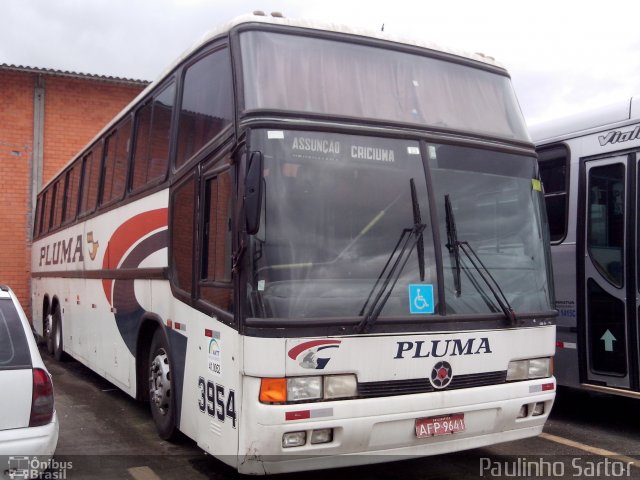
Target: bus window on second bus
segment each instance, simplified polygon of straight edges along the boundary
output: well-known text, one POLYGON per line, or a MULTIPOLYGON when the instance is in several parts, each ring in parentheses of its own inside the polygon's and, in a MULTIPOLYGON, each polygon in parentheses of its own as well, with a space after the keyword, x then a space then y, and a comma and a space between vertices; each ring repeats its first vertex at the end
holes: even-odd
POLYGON ((538 152, 540 175, 544 189, 547 216, 549 223, 550 238, 552 242, 559 242, 565 237, 567 228, 568 198, 567 190, 568 174, 568 162, 569 160, 567 148, 560 146, 549 149, 544 149, 538 152))
POLYGON ((597 267, 614 286, 623 287, 623 262, 625 201, 624 194, 625 169, 622 163, 592 168, 589 173, 589 185, 588 224, 587 246, 597 267))

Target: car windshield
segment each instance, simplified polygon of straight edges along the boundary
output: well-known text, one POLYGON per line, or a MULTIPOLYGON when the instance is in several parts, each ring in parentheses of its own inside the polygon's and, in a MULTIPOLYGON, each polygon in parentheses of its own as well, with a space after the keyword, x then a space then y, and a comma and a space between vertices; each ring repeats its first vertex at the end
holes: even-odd
POLYGON ((251 148, 264 154, 264 173, 261 223, 258 233, 252 237, 250 255, 252 273, 248 293, 251 316, 262 318, 304 318, 361 317, 387 262, 398 257, 402 248, 396 247, 402 235, 416 225, 416 209, 424 226, 422 242, 410 241, 404 253, 408 261, 393 286, 394 274, 379 317, 406 317, 422 313, 426 319, 433 314, 492 314, 501 312, 499 302, 482 279, 481 271, 494 279, 517 314, 550 311, 551 307, 547 250, 543 241, 546 231, 541 208, 541 191, 534 158, 473 148, 422 143, 415 141, 299 131, 259 130, 251 132, 251 148), (448 247, 445 196, 449 195, 449 201, 456 224, 458 241, 467 242, 487 269, 474 267, 461 253, 458 270, 448 247), (429 204, 425 171, 428 166, 432 178, 434 205, 429 204), (434 238, 440 237, 442 260, 435 257, 434 238), (443 285, 437 283, 438 262, 444 270, 443 285), (424 278, 420 273, 419 250, 424 251, 424 278), (441 310, 437 302, 441 289, 446 303, 441 310), (456 269, 460 277, 460 292, 456 291, 456 269), (431 225, 430 218, 438 218, 437 228, 431 225))
POLYGON ((31 368, 31 360, 29 348, 21 320, 14 304, 10 297, 4 295, 0 291, 0 370, 9 369, 31 368))

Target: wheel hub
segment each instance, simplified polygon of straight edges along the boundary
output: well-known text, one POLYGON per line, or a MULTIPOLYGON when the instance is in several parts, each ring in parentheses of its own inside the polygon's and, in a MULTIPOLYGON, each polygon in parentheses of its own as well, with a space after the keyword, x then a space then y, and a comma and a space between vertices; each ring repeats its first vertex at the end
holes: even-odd
POLYGON ((51 338, 52 330, 53 319, 51 314, 47 314, 46 318, 45 319, 45 338, 51 338))
POLYGON ((166 415, 169 410, 171 390, 170 381, 170 371, 167 353, 161 350, 152 361, 150 368, 150 399, 152 403, 162 415, 166 415))

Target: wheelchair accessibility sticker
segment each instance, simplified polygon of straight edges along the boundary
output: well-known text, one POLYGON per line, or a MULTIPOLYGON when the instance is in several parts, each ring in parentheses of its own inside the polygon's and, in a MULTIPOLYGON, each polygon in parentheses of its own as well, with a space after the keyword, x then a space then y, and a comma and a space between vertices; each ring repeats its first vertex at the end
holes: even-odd
POLYGON ((427 284, 408 284, 409 292, 410 314, 434 314, 434 308, 433 285, 427 284))

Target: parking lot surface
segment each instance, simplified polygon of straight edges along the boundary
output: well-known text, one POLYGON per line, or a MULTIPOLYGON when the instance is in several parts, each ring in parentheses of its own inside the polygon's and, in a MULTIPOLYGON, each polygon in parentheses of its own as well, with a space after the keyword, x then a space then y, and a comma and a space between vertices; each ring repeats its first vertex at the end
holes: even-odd
MULTIPOLYGON (((640 478, 640 417, 636 413, 640 404, 637 400, 560 389, 555 407, 541 437, 445 455, 360 467, 280 475, 275 478, 317 480, 329 478, 386 480, 397 479, 536 478, 640 478)), ((60 420, 60 436, 53 469, 48 473, 59 475, 51 478, 105 479, 124 478, 139 480, 176 479, 217 479, 246 478, 204 452, 192 441, 185 437, 172 444, 162 440, 157 436, 147 405, 136 401, 76 361, 57 362, 42 353, 54 380, 57 412, 60 420)))

